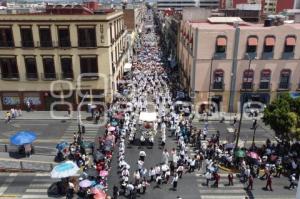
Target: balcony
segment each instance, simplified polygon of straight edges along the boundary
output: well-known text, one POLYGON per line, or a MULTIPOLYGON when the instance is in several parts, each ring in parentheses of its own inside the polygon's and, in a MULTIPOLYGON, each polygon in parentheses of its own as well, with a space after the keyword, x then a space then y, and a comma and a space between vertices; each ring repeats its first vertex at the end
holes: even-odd
POLYGON ((66 73, 61 73, 61 79, 66 80, 73 80, 74 78, 74 76, 72 72, 64 72, 66 73))
POLYGON ((98 73, 92 72, 86 72, 83 74, 88 73, 93 73, 93 75, 87 75, 89 76, 85 75, 81 76, 81 80, 84 81, 92 81, 100 79, 99 78, 99 77, 98 73))
POLYGON ((290 59, 294 59, 294 52, 283 52, 282 55, 282 59, 289 60, 290 59))
POLYGON ((290 90, 291 86, 291 84, 289 83, 284 82, 280 82, 278 86, 278 90, 281 91, 290 90))
POLYGON ((0 48, 10 48, 14 47, 14 41, 4 41, 6 42, 0 41, 0 48))
POLYGON ((84 48, 94 48, 98 45, 96 45, 96 41, 91 41, 93 40, 89 41, 80 41, 79 39, 79 44, 78 42, 79 47, 84 48))
POLYGON ((61 40, 58 42, 58 46, 61 48, 70 48, 71 47, 71 43, 70 40, 61 40))
POLYGON ((4 80, 15 81, 19 80, 19 73, 1 73, 1 79, 4 80))
POLYGON ((22 48, 33 48, 34 46, 34 42, 32 41, 22 41, 21 44, 22 48))
POLYGON ((41 73, 41 78, 42 76, 43 80, 50 81, 58 79, 57 78, 57 74, 55 73, 41 73))
POLYGON ((251 82, 243 82, 241 85, 241 91, 249 91, 253 90, 254 86, 255 85, 251 82))
POLYGON ((224 91, 224 88, 225 86, 223 82, 213 82, 212 87, 211 89, 215 91, 224 91))
POLYGON ((26 73, 26 79, 30 81, 33 80, 38 80, 38 74, 36 73, 26 73))
POLYGON ((41 48, 53 48, 54 46, 54 42, 52 41, 39 41, 38 43, 37 41, 37 46, 39 46, 41 48))
POLYGON ((220 53, 216 52, 214 55, 214 59, 217 60, 227 59, 226 58, 226 53, 224 52, 225 53, 220 53))
POLYGON ((275 53, 271 52, 263 52, 262 55, 262 59, 264 60, 268 60, 273 59, 273 54, 275 53))
POLYGON ((271 90, 271 83, 269 82, 260 82, 259 84, 259 88, 257 89, 267 91, 271 90))

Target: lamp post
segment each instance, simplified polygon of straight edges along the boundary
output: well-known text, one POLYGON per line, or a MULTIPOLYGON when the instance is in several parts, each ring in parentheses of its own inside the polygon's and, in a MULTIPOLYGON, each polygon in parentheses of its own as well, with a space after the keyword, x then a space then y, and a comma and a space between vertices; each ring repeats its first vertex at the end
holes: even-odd
POLYGON ((81 141, 82 130, 81 127, 81 119, 80 108, 85 99, 88 95, 88 92, 86 92, 86 93, 83 97, 77 109, 77 117, 78 131, 80 138, 81 141))
POLYGON ((255 140, 256 130, 258 126, 259 125, 254 125, 253 128, 253 132, 252 145, 253 147, 255 144, 255 140))
POLYGON ((209 108, 208 113, 210 113, 210 101, 211 95, 210 97, 211 91, 211 87, 212 73, 213 61, 214 61, 213 57, 211 58, 210 67, 209 83, 208 94, 208 100, 207 98, 208 106, 208 110, 209 108))
MULTIPOLYGON (((238 146, 240 135, 240 131, 242 123, 243 115, 244 101, 244 96, 243 94, 242 105, 241 103, 240 118, 238 128, 236 139, 235 147, 235 151, 238 147, 238 146)), ((248 70, 247 72, 249 73, 251 66, 252 59, 253 60, 255 59, 255 57, 252 57, 248 54, 246 54, 248 58, 249 61, 248 70)), ((249 76, 247 73, 247 82, 248 84, 248 80, 249 76)))

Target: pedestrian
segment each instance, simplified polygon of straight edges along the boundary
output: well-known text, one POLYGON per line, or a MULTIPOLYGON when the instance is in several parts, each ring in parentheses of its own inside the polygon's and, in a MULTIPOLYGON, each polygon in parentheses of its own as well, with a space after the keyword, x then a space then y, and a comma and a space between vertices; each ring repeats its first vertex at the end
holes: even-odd
POLYGON ((184 169, 183 165, 179 165, 177 169, 177 173, 179 178, 182 178, 182 176, 184 169))
POLYGON ((246 189, 249 190, 253 190, 253 182, 254 180, 253 175, 250 175, 248 179, 248 185, 246 189))
POLYGON ((267 176, 267 183, 265 189, 268 190, 273 191, 272 186, 272 175, 270 174, 268 175, 267 176))
POLYGON ((160 186, 162 183, 162 176, 161 175, 157 175, 156 178, 156 186, 154 187, 159 188, 160 188, 160 186))
POLYGON ((296 177, 295 179, 296 174, 294 173, 295 174, 291 174, 289 178, 290 182, 289 190, 290 189, 291 190, 295 189, 296 185, 296 177))
POLYGON ((142 194, 145 194, 146 192, 147 186, 149 186, 148 182, 145 180, 143 180, 142 183, 142 194))
POLYGON ((175 192, 177 190, 178 176, 178 175, 176 172, 175 174, 172 181, 173 189, 175 192))
POLYGON ((210 181, 212 177, 210 172, 208 170, 205 175, 206 180, 206 184, 207 188, 209 185, 209 181, 210 181))
POLYGON ((145 151, 140 151, 139 154, 139 160, 143 161, 144 162, 145 161, 146 153, 145 151))
POLYGON ((119 190, 117 186, 115 184, 113 187, 113 199, 117 199, 119 195, 119 190))
POLYGON ((8 111, 7 111, 5 116, 6 118, 6 123, 9 123, 11 120, 11 113, 8 111))
POLYGON ((235 126, 237 122, 237 115, 235 113, 233 120, 233 125, 235 128, 235 126))
POLYGON ((165 149, 162 154, 162 163, 164 164, 168 164, 169 160, 169 151, 168 153, 167 149, 165 149))
POLYGON ((154 181, 154 177, 156 176, 156 172, 154 167, 153 169, 152 166, 149 172, 150 182, 154 181))
POLYGON ((214 186, 216 188, 218 188, 219 183, 220 179, 220 175, 217 173, 215 173, 214 176, 215 181, 214 186))
POLYGON ((231 171, 228 175, 228 186, 233 186, 234 184, 233 183, 233 179, 234 177, 232 172, 231 171))

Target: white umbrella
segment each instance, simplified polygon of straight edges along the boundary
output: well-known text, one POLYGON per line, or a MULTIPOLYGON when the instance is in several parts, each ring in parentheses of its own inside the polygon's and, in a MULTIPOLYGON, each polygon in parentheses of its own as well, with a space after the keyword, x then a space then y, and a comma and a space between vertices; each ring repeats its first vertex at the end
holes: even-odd
POLYGON ((60 164, 54 167, 52 171, 51 172, 51 178, 64 178, 72 176, 75 176, 79 170, 78 166, 73 162, 71 161, 67 161, 65 162, 60 164))

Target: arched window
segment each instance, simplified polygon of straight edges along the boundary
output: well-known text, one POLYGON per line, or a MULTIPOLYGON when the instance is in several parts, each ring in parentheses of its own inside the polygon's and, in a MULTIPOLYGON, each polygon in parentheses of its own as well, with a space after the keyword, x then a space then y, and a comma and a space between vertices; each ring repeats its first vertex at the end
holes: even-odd
POLYGON ((275 44, 275 37, 273 36, 267 36, 265 37, 264 48, 264 52, 268 53, 273 52, 275 44))
POLYGON ((224 71, 221 69, 216 69, 213 74, 213 89, 223 89, 224 81, 224 71))
POLYGON ((254 71, 250 69, 250 70, 248 69, 244 71, 243 75, 243 79, 242 88, 245 89, 251 89, 253 88, 254 72, 254 71))
POLYGON ((224 36, 219 36, 218 38, 217 36, 216 45, 216 53, 225 53, 226 51, 227 42, 227 38, 224 36))
POLYGON ((260 82, 259 89, 269 89, 270 87, 271 74, 271 70, 269 69, 265 69, 261 71, 260 82))
POLYGON ((258 38, 255 36, 249 36, 248 39, 247 43, 247 47, 246 52, 249 53, 255 53, 257 49, 258 42, 258 38))
POLYGON ((287 36, 285 40, 284 53, 293 53, 295 48, 296 42, 296 37, 294 36, 287 36))
POLYGON ((289 89, 290 87, 290 82, 291 70, 289 69, 283 69, 280 74, 279 87, 279 89, 289 89))

